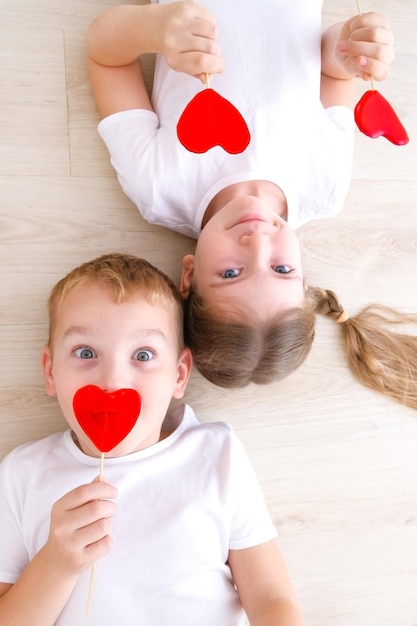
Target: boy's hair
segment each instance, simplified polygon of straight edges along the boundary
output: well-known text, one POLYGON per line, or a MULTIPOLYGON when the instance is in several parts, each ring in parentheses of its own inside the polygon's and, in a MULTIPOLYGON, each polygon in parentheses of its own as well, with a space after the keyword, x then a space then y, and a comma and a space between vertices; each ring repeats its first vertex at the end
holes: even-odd
POLYGON ((74 269, 57 283, 51 291, 48 302, 49 322, 49 337, 48 344, 52 346, 54 330, 59 306, 72 289, 81 283, 88 284, 98 283, 110 289, 114 295, 115 301, 119 303, 133 295, 141 295, 152 304, 156 302, 161 304, 172 311, 174 323, 177 327, 179 349, 183 348, 184 344, 183 335, 183 301, 176 286, 170 278, 160 270, 145 260, 131 255, 116 253, 103 255, 85 263, 74 269))
POLYGON ((370 305, 354 317, 340 318, 344 311, 334 291, 308 287, 304 306, 283 311, 267 321, 248 318, 247 312, 241 317, 246 323, 227 319, 225 312, 205 304, 202 298, 192 290, 186 304, 185 330, 186 340, 193 353, 194 362, 202 375, 215 384, 228 388, 245 386, 251 382, 262 384, 285 378, 302 364, 311 348, 314 337, 315 313, 328 316, 339 322, 345 351, 351 370, 360 382, 373 389, 389 395, 402 403, 417 409, 417 336, 395 333, 389 328, 397 324, 417 323, 417 315, 408 315, 382 305, 370 305))

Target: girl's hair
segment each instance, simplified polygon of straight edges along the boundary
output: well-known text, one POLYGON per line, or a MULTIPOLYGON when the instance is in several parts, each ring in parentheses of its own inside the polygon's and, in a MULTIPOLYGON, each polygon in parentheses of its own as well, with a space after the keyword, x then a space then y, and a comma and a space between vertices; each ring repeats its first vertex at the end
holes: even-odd
POLYGON ((315 313, 330 317, 339 322, 346 354, 351 370, 358 380, 369 387, 384 393, 407 405, 417 409, 417 337, 395 332, 392 328, 396 324, 417 323, 417 315, 406 315, 383 305, 369 305, 354 317, 340 316, 344 311, 335 293, 329 290, 308 287, 304 307, 287 309, 267 320, 248 318, 248 311, 242 312, 240 318, 248 322, 236 322, 236 311, 233 320, 227 319, 225 312, 205 304, 201 297, 192 290, 186 302, 186 341, 193 353, 194 362, 202 375, 215 384, 226 388, 243 387, 251 382, 263 384, 284 378, 300 366, 310 351, 314 337, 315 313))
POLYGON ((158 302, 173 312, 173 324, 176 324, 180 350, 183 346, 183 301, 176 286, 168 276, 145 260, 132 255, 114 253, 104 255, 85 263, 74 269, 54 286, 48 299, 49 323, 49 345, 52 345, 53 334, 60 305, 65 298, 73 288, 80 284, 91 284, 98 283, 110 289, 118 303, 123 301, 131 296, 140 295, 147 299, 151 304, 158 302))

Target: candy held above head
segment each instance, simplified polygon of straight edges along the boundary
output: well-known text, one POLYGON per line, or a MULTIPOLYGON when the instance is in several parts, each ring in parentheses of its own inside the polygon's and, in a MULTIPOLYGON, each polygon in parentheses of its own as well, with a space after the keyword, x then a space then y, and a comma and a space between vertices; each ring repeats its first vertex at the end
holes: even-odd
POLYGON ((250 133, 243 117, 233 104, 208 86, 206 89, 196 95, 188 104, 184 110, 177 124, 177 136, 184 147, 191 152, 198 153, 203 153, 216 146, 221 146, 227 153, 236 154, 243 152, 247 147, 250 141, 250 133))
POLYGON ((409 139, 406 131, 389 102, 375 89, 366 91, 356 106, 354 111, 355 121, 360 131, 370 137, 375 138, 382 136, 395 145, 404 145, 408 143, 409 139))

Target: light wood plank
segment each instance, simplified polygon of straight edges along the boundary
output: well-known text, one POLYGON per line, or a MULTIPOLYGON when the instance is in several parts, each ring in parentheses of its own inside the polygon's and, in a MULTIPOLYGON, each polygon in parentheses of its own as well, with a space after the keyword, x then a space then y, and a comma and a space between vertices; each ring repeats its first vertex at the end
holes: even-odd
MULTIPOLYGON (((349 372, 341 350, 338 326, 327 319, 318 319, 314 346, 304 366, 285 380, 266 387, 229 391, 215 388, 194 371, 186 397, 202 421, 227 420, 233 425, 253 462, 280 535, 280 542, 310 626, 417 626, 417 413, 360 386, 349 372)), ((193 250, 192 240, 146 224, 120 189, 96 129, 98 118, 85 72, 85 33, 92 17, 113 3, 109 0, 61 2, 54 0, 18 0, 14 3, 0 0, 0 78, 3 86, 0 95, 0 200, 0 458, 20 443, 41 437, 66 426, 55 401, 45 396, 39 358, 47 334, 46 299, 53 284, 77 263, 115 249, 143 255, 178 280, 182 255, 193 250)), ((363 11, 378 10, 389 17, 396 37, 397 55, 390 78, 378 87, 395 106, 410 135, 410 145, 399 148, 382 139, 373 141, 357 133, 353 181, 344 211, 338 218, 309 224, 300 231, 307 282, 336 290, 350 314, 374 300, 409 311, 417 311, 417 111, 416 47, 417 5, 411 0, 362 0, 363 11)), ((325 0, 325 24, 348 18, 355 10, 355 2, 337 3, 325 0)), ((369 86, 359 85, 358 96, 369 86)))

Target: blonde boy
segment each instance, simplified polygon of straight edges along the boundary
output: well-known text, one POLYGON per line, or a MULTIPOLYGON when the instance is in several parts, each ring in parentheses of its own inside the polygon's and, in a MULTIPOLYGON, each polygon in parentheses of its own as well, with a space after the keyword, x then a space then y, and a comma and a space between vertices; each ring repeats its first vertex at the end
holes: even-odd
POLYGON ((47 394, 56 397, 70 429, 15 449, 0 465, 0 624, 18 626, 73 626, 83 623, 87 597, 90 567, 97 562, 91 612, 87 622, 93 626, 139 626, 228 626, 244 624, 245 611, 252 625, 301 626, 305 623, 295 602, 293 591, 275 539, 276 534, 254 474, 243 449, 229 427, 223 423, 199 424, 191 408, 185 405, 167 414, 171 398, 183 397, 193 360, 182 339, 182 301, 175 286, 164 274, 145 261, 132 256, 115 254, 102 256, 75 269, 55 286, 49 300, 50 336, 42 358, 47 394), (107 391, 130 388, 141 394, 142 406, 138 421, 123 441, 106 455, 104 482, 96 481, 100 453, 78 425, 71 403, 76 390, 92 383, 107 391))

